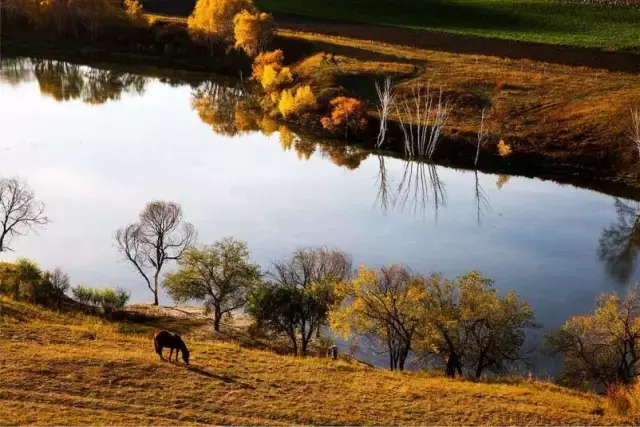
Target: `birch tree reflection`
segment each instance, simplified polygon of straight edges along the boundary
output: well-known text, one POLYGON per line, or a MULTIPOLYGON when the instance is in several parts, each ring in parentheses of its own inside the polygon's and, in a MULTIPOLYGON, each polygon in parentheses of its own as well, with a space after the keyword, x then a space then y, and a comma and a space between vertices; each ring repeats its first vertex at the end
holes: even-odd
POLYGON ((640 257, 640 203, 627 201, 616 198, 615 203, 615 207, 617 215, 617 220, 603 231, 599 243, 598 254, 606 269, 613 279, 622 284, 628 283, 637 267, 638 260, 640 257))
POLYGON ((384 211, 392 210, 403 211, 407 210, 416 215, 425 216, 428 207, 432 207, 437 218, 440 207, 447 204, 447 195, 444 182, 440 179, 437 167, 431 163, 411 161, 406 161, 397 185, 393 184, 388 173, 384 157, 378 155, 379 165, 379 171, 376 181, 378 188, 377 202, 384 211))

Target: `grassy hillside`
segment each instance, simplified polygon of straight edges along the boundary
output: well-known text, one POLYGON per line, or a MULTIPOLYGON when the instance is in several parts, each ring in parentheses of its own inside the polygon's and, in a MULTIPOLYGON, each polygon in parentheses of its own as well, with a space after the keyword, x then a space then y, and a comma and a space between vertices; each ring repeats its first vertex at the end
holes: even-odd
POLYGON ((551 424, 618 424, 625 421, 608 415, 596 415, 604 405, 599 398, 540 383, 494 384, 453 381, 425 374, 393 373, 325 359, 308 358, 304 360, 261 351, 245 349, 235 343, 198 339, 187 334, 186 339, 192 350, 192 368, 160 361, 153 352, 149 331, 129 325, 108 324, 91 317, 65 316, 2 299, 3 315, 0 325, 0 418, 4 424, 91 424, 95 423, 124 424, 227 424, 231 423, 254 424, 551 424))

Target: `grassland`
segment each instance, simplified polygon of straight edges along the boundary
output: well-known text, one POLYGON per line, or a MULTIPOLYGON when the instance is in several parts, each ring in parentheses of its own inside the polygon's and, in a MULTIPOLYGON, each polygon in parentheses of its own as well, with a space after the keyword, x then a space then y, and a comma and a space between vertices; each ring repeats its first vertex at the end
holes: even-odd
POLYGON ((483 383, 447 379, 427 373, 394 373, 339 361, 314 358, 302 359, 242 348, 238 343, 212 340, 188 333, 184 335, 192 351, 192 368, 160 361, 152 350, 150 331, 133 325, 104 323, 93 317, 63 315, 4 299, 0 336, 0 419, 3 424, 172 424, 515 424, 519 425, 562 424, 619 424, 627 422, 609 413, 600 397, 537 382, 483 383))
MULTIPOLYGON (((313 1, 292 0, 255 0, 256 5, 265 11, 293 14, 318 19, 334 19, 378 25, 382 25, 518 41, 564 45, 620 51, 638 51, 640 47, 640 7, 633 8, 627 7, 611 8, 586 5, 570 4, 556 0, 332 0, 313 1)), ((196 0, 143 0, 146 9, 155 13, 189 15, 196 0)))
POLYGON ((306 1, 295 0, 256 0, 256 4, 263 9, 318 18, 340 19, 370 24, 385 25, 512 40, 596 48, 608 50, 627 50, 640 48, 640 8, 605 8, 587 5, 565 4, 556 0, 456 0, 452 1, 430 0, 340 0, 306 1))

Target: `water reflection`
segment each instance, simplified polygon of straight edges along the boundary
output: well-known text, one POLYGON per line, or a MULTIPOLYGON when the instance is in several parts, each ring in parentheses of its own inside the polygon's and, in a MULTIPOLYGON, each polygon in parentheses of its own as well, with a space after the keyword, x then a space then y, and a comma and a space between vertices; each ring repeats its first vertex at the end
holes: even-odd
POLYGON ((640 203, 634 203, 616 198, 614 203, 617 216, 617 220, 604 230, 600 239, 599 244, 598 254, 600 258, 604 263, 607 271, 616 282, 623 284, 628 283, 634 272, 637 267, 638 259, 640 259, 640 203))
POLYGON ((114 70, 93 68, 56 60, 13 58, 4 58, 1 65, 2 71, 0 75, 2 79, 12 85, 28 82, 35 78, 42 94, 49 96, 59 102, 77 100, 93 105, 100 105, 112 100, 119 100, 123 93, 143 94, 148 79, 140 75, 114 70))
POLYGON ((430 206, 433 210, 436 218, 437 218, 440 207, 446 206, 447 196, 445 183, 440 178, 437 166, 431 163, 412 161, 404 162, 403 170, 396 185, 394 185, 386 167, 386 159, 382 156, 378 156, 379 172, 376 178, 376 183, 378 188, 377 203, 383 211, 408 211, 416 215, 424 216, 430 206))

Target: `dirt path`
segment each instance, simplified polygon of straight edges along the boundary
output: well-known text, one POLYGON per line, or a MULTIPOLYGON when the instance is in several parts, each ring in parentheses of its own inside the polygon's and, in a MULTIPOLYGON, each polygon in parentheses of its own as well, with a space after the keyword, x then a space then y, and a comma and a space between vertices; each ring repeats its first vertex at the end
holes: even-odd
POLYGON ((279 27, 296 31, 306 32, 376 41, 384 43, 402 45, 461 54, 473 54, 493 56, 515 59, 525 59, 574 66, 584 66, 634 74, 640 74, 640 55, 628 53, 608 52, 591 49, 504 40, 460 35, 422 30, 417 30, 395 27, 369 25, 342 21, 324 20, 288 14, 274 13, 274 17, 279 27))

